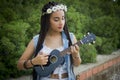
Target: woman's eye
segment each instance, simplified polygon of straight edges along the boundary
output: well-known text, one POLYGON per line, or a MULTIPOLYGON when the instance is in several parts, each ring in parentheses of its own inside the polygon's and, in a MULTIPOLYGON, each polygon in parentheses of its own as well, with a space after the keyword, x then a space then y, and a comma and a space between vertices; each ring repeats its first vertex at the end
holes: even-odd
POLYGON ((58 21, 58 19, 54 19, 54 21, 58 21))
POLYGON ((65 18, 63 16, 60 20, 60 18, 54 18, 54 21, 65 20, 65 18))
POLYGON ((65 20, 65 18, 62 18, 62 20, 65 20))

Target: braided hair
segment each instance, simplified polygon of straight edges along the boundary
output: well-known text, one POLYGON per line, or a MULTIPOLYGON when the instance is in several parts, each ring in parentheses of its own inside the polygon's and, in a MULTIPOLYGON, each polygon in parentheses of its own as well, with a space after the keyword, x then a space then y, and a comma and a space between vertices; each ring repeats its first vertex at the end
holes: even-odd
MULTIPOLYGON (((50 26, 50 16, 51 14, 44 14, 44 15, 41 15, 41 22, 40 22, 40 25, 41 25, 40 32, 39 33, 38 43, 37 43, 35 54, 34 57, 38 54, 39 51, 42 49, 43 46, 42 45, 44 41, 45 37, 48 31, 49 28, 50 26)), ((55 2, 52 1, 52 2, 49 2, 43 6, 43 8, 42 8, 42 13, 46 12, 48 8, 58 5, 59 3, 55 2)), ((64 30, 65 34, 69 42, 69 46, 72 45, 72 42, 70 38, 69 31, 68 30, 66 21, 65 21, 65 24, 63 30, 64 30)), ((33 67, 33 80, 37 80, 37 73, 35 71, 33 67)), ((66 20, 66 19, 65 20, 66 20)))

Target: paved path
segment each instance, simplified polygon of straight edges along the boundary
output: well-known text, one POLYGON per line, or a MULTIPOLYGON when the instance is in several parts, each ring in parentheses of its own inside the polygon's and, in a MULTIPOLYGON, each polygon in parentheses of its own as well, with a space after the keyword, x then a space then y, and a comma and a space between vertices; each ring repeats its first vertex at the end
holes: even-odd
POLYGON ((14 78, 8 80, 32 80, 32 76, 28 75, 29 76, 21 76, 20 78, 12 79, 14 78))

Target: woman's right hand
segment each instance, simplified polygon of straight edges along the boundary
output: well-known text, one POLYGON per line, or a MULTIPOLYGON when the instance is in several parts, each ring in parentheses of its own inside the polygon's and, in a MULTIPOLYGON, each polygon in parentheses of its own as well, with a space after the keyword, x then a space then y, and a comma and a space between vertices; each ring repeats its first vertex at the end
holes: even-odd
POLYGON ((38 53, 38 55, 34 58, 32 60, 33 64, 36 65, 46 65, 48 61, 48 55, 42 52, 38 53))

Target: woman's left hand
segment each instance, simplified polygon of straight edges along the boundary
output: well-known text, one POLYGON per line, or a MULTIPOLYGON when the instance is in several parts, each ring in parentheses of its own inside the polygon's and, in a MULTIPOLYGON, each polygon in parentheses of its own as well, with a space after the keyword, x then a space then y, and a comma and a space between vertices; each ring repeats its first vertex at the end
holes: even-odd
POLYGON ((79 54, 79 46, 77 45, 73 45, 75 46, 71 46, 70 49, 71 49, 70 52, 72 55, 73 56, 75 56, 79 54))

